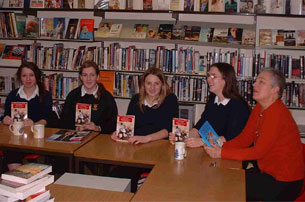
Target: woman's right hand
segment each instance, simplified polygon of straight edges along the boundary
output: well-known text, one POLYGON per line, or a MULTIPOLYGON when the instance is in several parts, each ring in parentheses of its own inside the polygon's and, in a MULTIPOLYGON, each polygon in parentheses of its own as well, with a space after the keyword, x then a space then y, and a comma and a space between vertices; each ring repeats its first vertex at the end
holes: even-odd
POLYGON ((5 116, 3 120, 3 123, 7 125, 9 125, 13 123, 13 119, 9 116, 5 116))
POLYGON ((202 138, 198 138, 190 137, 188 139, 187 137, 184 141, 187 147, 195 148, 196 147, 200 147, 204 145, 201 139, 202 138))
POLYGON ((175 144, 176 139, 175 135, 171 132, 169 134, 169 140, 171 144, 175 144))
POLYGON ((115 130, 111 135, 111 139, 115 141, 119 140, 118 139, 116 132, 115 130))

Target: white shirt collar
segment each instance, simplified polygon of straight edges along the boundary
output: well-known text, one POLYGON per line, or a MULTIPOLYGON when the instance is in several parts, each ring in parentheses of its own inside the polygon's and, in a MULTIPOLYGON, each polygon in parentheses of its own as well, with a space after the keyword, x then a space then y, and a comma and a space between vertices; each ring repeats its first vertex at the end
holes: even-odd
POLYGON ((218 96, 215 96, 214 103, 216 103, 218 105, 223 104, 221 105, 226 106, 230 100, 229 98, 224 98, 220 103, 219 100, 218 96))
MULTIPOLYGON (((88 91, 86 91, 84 85, 82 85, 81 90, 81 97, 85 96, 85 94, 88 94, 90 94, 86 92, 88 91)), ((92 94, 92 96, 93 94, 96 99, 97 97, 98 85, 96 85, 96 88, 92 94)))
POLYGON ((36 97, 37 96, 39 96, 39 89, 37 84, 36 87, 32 95, 28 98, 27 97, 24 91, 24 85, 21 85, 17 93, 17 96, 19 93, 19 97, 28 101, 36 97))
POLYGON ((151 108, 152 106, 153 108, 153 106, 158 104, 158 100, 156 100, 151 106, 148 102, 146 98, 144 101, 144 106, 147 106, 151 108))

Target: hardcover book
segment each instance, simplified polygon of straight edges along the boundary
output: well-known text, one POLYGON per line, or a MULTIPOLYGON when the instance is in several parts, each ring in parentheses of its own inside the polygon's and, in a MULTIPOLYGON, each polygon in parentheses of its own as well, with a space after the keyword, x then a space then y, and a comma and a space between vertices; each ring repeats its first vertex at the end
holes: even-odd
POLYGON ((11 102, 11 118, 15 121, 22 121, 27 118, 28 114, 27 105, 29 103, 25 102, 11 102))
POLYGON ((180 142, 185 140, 189 135, 189 121, 188 119, 174 118, 173 117, 172 124, 172 132, 175 136, 176 142, 180 142))
POLYGON ((77 103, 76 106, 75 122, 75 126, 80 126, 86 123, 90 122, 91 118, 91 104, 79 103, 77 103))
POLYGON ((43 164, 33 163, 29 163, 18 167, 15 169, 2 174, 1 177, 3 180, 7 180, 20 183, 27 184, 28 184, 41 177, 51 172, 52 172, 52 166, 43 164))
POLYGON ((133 136, 134 136, 134 132, 135 116, 129 115, 118 115, 117 118, 117 127, 116 129, 117 137, 119 140, 120 141, 127 142, 130 137, 133 136))
POLYGON ((78 131, 64 130, 60 130, 54 134, 47 139, 47 141, 65 142, 68 143, 81 143, 90 133, 90 131, 78 131))
POLYGON ((205 121, 204 123, 199 130, 199 133, 202 139, 203 143, 207 145, 209 147, 213 147, 212 144, 214 144, 216 146, 222 147, 223 143, 216 132, 208 121, 205 121))

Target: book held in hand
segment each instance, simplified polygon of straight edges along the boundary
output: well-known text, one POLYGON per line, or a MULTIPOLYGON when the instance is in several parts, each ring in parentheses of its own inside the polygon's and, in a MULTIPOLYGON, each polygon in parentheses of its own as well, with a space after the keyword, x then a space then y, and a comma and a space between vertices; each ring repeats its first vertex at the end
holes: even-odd
POLYGON ((2 174, 1 177, 2 179, 20 183, 26 184, 30 183, 39 178, 51 172, 52 170, 52 166, 43 164, 33 163, 29 163, 18 167, 15 169, 2 174))
POLYGON ((76 106, 75 122, 75 126, 80 126, 86 123, 90 122, 91 118, 91 104, 79 103, 77 103, 76 106))
POLYGON ((130 137, 133 136, 134 136, 134 132, 135 116, 129 115, 118 115, 117 118, 117 127, 116 129, 117 137, 119 140, 120 141, 127 142, 130 137))
POLYGON ((175 136, 176 142, 180 142, 185 140, 189 135, 189 121, 188 119, 174 118, 173 117, 172 124, 172 132, 175 136))
POLYGON ((216 132, 208 121, 205 121, 204 123, 199 130, 199 133, 202 139, 203 143, 207 145, 209 147, 213 147, 212 144, 214 144, 216 146, 222 147, 223 143, 216 132))
POLYGON ((27 102, 12 102, 11 105, 11 117, 13 120, 14 121, 22 121, 27 118, 27 102))
POLYGON ((68 143, 81 143, 90 133, 90 131, 78 131, 64 130, 60 130, 47 139, 47 141, 67 142, 68 143))

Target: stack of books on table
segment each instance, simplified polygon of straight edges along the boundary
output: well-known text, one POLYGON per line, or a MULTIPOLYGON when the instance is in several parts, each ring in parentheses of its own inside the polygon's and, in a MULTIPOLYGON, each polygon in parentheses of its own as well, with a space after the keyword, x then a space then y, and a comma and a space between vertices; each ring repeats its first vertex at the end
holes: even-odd
POLYGON ((14 202, 17 201, 38 202, 42 202, 46 201, 51 202, 55 200, 50 194, 49 190, 46 190, 46 186, 54 182, 54 176, 49 174, 52 170, 52 166, 43 164, 33 163, 29 163, 19 167, 15 169, 2 174, 0 184, 0 201, 14 202))

